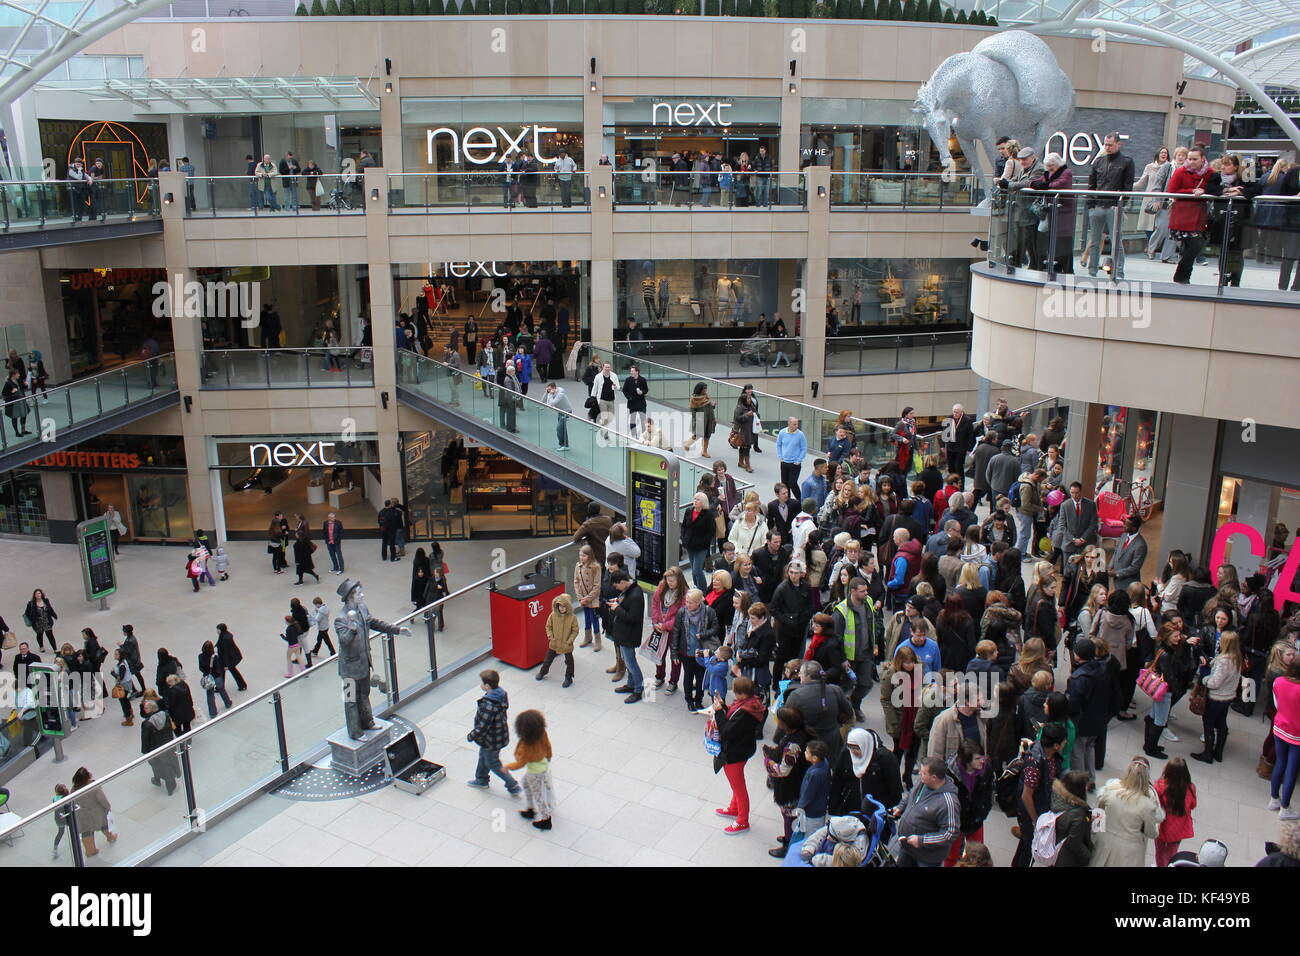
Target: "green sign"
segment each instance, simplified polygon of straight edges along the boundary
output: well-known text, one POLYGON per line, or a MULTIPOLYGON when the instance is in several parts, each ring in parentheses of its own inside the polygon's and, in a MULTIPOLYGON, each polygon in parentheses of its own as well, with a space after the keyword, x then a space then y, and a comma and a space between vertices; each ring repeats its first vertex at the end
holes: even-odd
POLYGON ((77 527, 77 537, 87 601, 91 601, 106 598, 117 590, 110 525, 108 519, 102 516, 79 523, 77 527))
POLYGON ((679 517, 676 506, 679 477, 679 467, 675 457, 651 450, 629 449, 626 482, 628 501, 626 510, 631 536, 642 550, 637 563, 637 579, 643 588, 653 589, 670 563, 677 564, 679 559, 679 517))
POLYGON ((27 670, 27 686, 32 689, 35 695, 38 723, 42 736, 51 737, 64 737, 69 732, 64 720, 64 708, 69 706, 68 689, 60 679, 58 669, 54 666, 37 663, 29 666, 27 670))

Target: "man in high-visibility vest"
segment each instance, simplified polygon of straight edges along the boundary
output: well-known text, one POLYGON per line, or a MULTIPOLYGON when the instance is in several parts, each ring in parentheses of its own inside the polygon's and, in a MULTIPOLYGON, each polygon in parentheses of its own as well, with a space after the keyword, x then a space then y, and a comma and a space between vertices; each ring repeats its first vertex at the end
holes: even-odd
POLYGON ((850 698, 858 721, 864 720, 861 710, 861 702, 871 688, 874 680, 875 650, 878 643, 879 621, 879 610, 869 593, 869 585, 862 578, 856 577, 849 582, 848 596, 833 607, 832 614, 835 624, 835 634, 842 640, 846 660, 850 662, 855 676, 850 698))

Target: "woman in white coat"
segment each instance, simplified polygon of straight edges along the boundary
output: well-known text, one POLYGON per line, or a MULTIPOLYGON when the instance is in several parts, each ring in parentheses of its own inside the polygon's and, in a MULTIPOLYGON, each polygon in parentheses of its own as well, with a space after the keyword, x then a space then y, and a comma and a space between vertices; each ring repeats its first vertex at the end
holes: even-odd
POLYGON ((766 521, 759 508, 759 501, 755 498, 745 502, 740 515, 733 523, 727 539, 735 546, 737 555, 750 555, 762 547, 767 542, 767 526, 766 521))
MULTIPOLYGON (((1164 192, 1172 169, 1169 148, 1161 146, 1151 161, 1145 167, 1140 178, 1134 183, 1133 192, 1164 192)), ((1158 216, 1163 211, 1167 215, 1166 204, 1159 199, 1143 201, 1137 222, 1138 228, 1145 233, 1149 242, 1158 216)), ((1148 258, 1155 257, 1148 249, 1148 258)))
POLYGON ((1156 837, 1164 815, 1157 795, 1151 783, 1149 762, 1144 756, 1134 756, 1121 780, 1112 779, 1099 791, 1097 808, 1104 812, 1104 830, 1095 836, 1090 867, 1144 867, 1148 842, 1156 837))

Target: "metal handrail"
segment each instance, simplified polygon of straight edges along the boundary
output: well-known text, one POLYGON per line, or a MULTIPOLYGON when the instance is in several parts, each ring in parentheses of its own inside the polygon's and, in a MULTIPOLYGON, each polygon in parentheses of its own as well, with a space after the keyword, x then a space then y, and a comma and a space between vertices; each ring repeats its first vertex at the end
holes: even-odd
MULTIPOLYGON (((552 412, 565 415, 582 426, 590 426, 618 436, 628 442, 630 446, 641 446, 642 442, 636 437, 620 432, 610 425, 596 425, 584 416, 580 416, 575 412, 565 411, 522 393, 517 393, 517 397, 552 412)), ((470 377, 471 381, 480 377, 459 368, 454 369, 445 363, 416 352, 409 353, 423 361, 427 361, 457 374, 470 377)), ((696 468, 703 467, 673 452, 675 458, 696 468)), ((490 387, 501 388, 493 380, 484 380, 490 387)), ((399 350, 399 355, 403 352, 411 350, 399 350)), ((406 384, 398 381, 399 386, 406 384)), ((742 483, 737 479, 738 487, 742 483)))
MULTIPOLYGON (((60 385, 44 389, 38 394, 51 396, 57 393, 67 392, 76 387, 92 382, 98 383, 103 377, 120 373, 125 373, 128 369, 146 364, 150 362, 159 362, 169 358, 174 359, 174 353, 160 353, 159 355, 146 359, 138 359, 95 374, 60 385)), ((37 396, 37 392, 29 392, 25 397, 0 404, 0 414, 6 407, 22 402, 30 402, 37 396)), ((173 385, 164 391, 173 391, 177 387, 173 385)))
MULTIPOLYGON (((633 360, 639 364, 648 364, 680 373, 688 377, 702 380, 733 388, 741 388, 736 384, 691 371, 682 370, 634 355, 619 353, 622 357, 633 360)), ((754 394, 774 401, 785 402, 808 409, 816 414, 837 418, 839 413, 792 399, 753 389, 754 394)), ((891 427, 866 419, 852 417, 852 420, 877 429, 893 432, 891 427)), ((596 352, 600 350, 588 342, 583 343, 596 352)), ((617 342, 615 348, 606 351, 617 351, 617 342)))
MULTIPOLYGON (((251 698, 246 699, 199 726, 173 739, 162 747, 134 759, 103 776, 94 779, 89 787, 102 787, 145 763, 158 752, 165 749, 180 750, 180 746, 234 715, 262 702, 274 699, 289 685, 296 681, 307 679, 317 667, 338 657, 336 652, 327 657, 319 658, 317 666, 280 681, 267 690, 251 698)), ((396 623, 399 627, 413 618, 473 589, 578 543, 571 541, 497 572, 401 618, 396 623)), ((51 808, 67 806, 77 798, 79 791, 75 791, 67 796, 43 806, 38 810, 21 819, 12 829, 20 828, 51 812, 51 808)))
POLYGON ((1017 192, 1041 195, 1074 195, 1088 197, 1132 197, 1147 200, 1152 198, 1185 199, 1212 201, 1246 201, 1250 199, 1263 199, 1267 201, 1292 202, 1300 202, 1300 196, 1264 195, 1253 197, 1182 193, 1135 191, 1095 190, 1083 189, 1035 189, 1031 187, 1025 187, 1017 192))
MULTIPOLYGON (((1009 410, 1009 414, 1015 415, 1022 413, 1038 406, 1059 400, 1059 396, 1053 396, 1030 403, 1024 406, 1009 410)), ((917 436, 918 440, 928 439, 942 434, 942 429, 922 435, 917 436)), ((973 421, 977 416, 971 415, 973 421)))

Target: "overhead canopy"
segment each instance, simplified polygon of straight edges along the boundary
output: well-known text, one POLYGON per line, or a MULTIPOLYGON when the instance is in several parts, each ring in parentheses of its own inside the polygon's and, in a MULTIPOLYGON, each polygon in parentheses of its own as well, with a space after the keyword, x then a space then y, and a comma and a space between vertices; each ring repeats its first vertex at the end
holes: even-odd
POLYGON ((161 113, 200 113, 209 114, 288 111, 321 112, 368 110, 378 108, 378 96, 367 89, 367 81, 355 76, 305 77, 285 77, 146 78, 140 77, 85 80, 51 80, 38 84, 37 90, 75 91, 100 101, 129 101, 137 110, 161 113))
MULTIPOLYGON (((1068 24, 1077 18, 1137 25, 1161 32, 1223 57, 1260 85, 1281 86, 1300 86, 1300 0, 1239 0, 1225 3, 1206 0, 988 0, 979 6, 996 17, 1001 26, 1063 22, 1063 32, 1069 32, 1068 24), (1259 47, 1269 44, 1269 50, 1235 52, 1248 44, 1259 47)), ((1194 74, 1205 71, 1204 63, 1189 54, 1185 59, 1185 73, 1194 74)))

